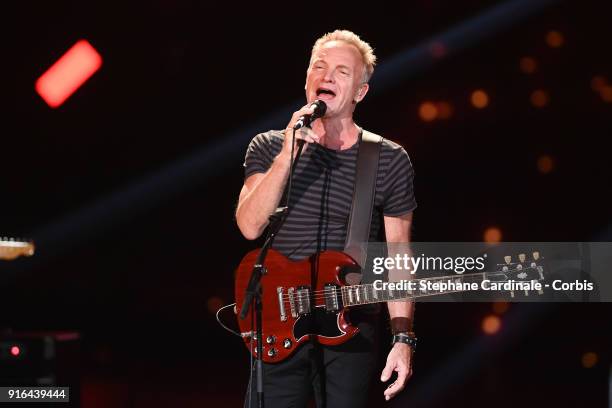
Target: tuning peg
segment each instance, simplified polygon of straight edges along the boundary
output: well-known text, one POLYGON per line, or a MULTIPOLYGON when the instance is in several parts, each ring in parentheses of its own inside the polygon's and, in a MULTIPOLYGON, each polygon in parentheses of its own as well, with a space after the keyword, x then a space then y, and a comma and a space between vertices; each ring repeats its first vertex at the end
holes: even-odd
POLYGON ((537 252, 533 252, 533 259, 537 261, 538 260, 540 256, 539 252, 535 251, 537 252))
POLYGON ((511 263, 512 257, 510 256, 506 256, 505 255, 504 260, 506 263, 506 264, 510 264, 511 263))
POLYGON ((526 255, 523 253, 521 254, 519 254, 518 257, 521 263, 524 263, 526 259, 526 255))

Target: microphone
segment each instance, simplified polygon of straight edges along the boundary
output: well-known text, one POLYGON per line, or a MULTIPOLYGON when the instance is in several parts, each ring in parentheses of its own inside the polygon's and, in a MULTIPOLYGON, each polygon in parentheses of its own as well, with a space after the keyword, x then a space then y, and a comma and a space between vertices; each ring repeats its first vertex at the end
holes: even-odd
POLYGON ((295 124, 293 128, 295 130, 299 129, 303 127, 309 127, 312 121, 324 116, 326 111, 327 106, 324 101, 319 100, 315 100, 311 105, 311 107, 314 107, 314 111, 311 115, 307 114, 301 116, 295 124))

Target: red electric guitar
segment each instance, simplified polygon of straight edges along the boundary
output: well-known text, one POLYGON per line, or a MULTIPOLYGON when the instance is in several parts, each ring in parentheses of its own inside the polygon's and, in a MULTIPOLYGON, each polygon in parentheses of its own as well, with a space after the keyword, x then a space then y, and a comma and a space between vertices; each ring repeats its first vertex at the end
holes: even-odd
MULTIPOLYGON (((346 285, 344 276, 359 267, 350 256, 338 251, 325 251, 299 262, 291 261, 277 251, 269 250, 264 266, 265 272, 261 279, 263 312, 262 316, 264 361, 270 363, 279 362, 287 358, 312 336, 316 336, 319 343, 326 345, 342 344, 357 334, 358 328, 350 324, 350 308, 361 305, 458 292, 454 290, 445 291, 405 290, 376 290, 373 284, 346 285)), ((425 281, 479 283, 486 279, 495 282, 511 280, 530 282, 544 280, 542 265, 538 265, 539 253, 534 251, 533 259, 528 262, 524 254, 520 254, 516 263, 511 262, 511 257, 507 256, 501 270, 496 272, 485 272, 421 279, 425 281)), ((236 271, 235 287, 236 305, 240 307, 259 250, 253 250, 245 256, 236 271)), ((251 328, 251 316, 250 312, 244 320, 237 319, 247 348, 256 353, 257 339, 253 339, 251 328)))

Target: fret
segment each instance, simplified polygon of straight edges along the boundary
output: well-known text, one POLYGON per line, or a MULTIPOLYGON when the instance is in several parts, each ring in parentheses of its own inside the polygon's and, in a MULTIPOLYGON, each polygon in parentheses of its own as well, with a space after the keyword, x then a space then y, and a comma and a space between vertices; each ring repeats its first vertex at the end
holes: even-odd
POLYGON ((346 287, 341 287, 341 292, 343 306, 347 304, 346 287))

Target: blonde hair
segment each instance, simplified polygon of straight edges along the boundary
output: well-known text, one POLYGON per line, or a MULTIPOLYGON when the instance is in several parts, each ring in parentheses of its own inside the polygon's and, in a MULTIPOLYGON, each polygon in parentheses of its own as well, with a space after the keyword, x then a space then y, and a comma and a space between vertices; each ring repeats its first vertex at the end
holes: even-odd
POLYGON ((372 76, 376 62, 376 57, 372 47, 366 42, 362 40, 359 36, 352 32, 347 30, 335 30, 334 32, 328 33, 317 39, 313 47, 311 55, 310 64, 312 64, 313 58, 316 52, 326 43, 332 41, 341 41, 351 45, 355 46, 361 55, 364 66, 364 72, 362 82, 367 83, 372 76))

